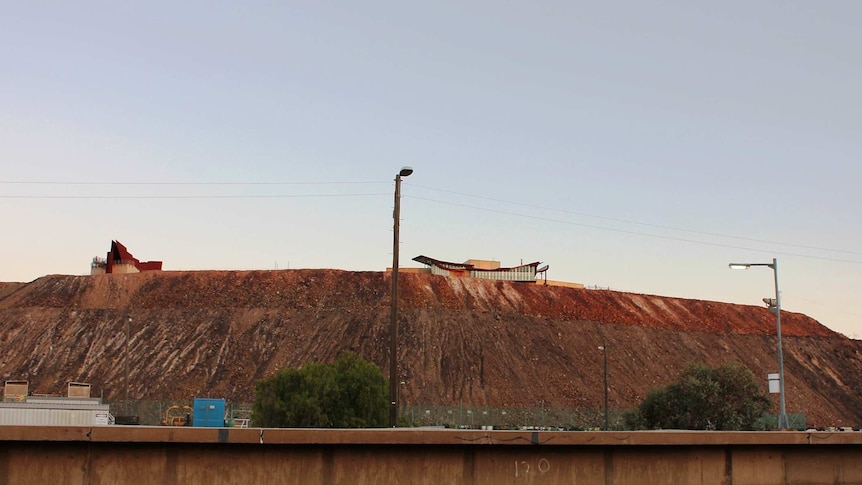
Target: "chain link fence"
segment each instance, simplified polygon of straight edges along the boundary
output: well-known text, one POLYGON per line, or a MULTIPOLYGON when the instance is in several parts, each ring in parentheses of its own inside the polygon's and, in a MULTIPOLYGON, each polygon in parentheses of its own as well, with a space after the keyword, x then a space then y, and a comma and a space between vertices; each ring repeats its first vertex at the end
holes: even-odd
MULTIPOLYGON (((165 425, 178 425, 185 424, 185 414, 192 411, 193 400, 156 401, 152 400, 131 400, 127 402, 121 400, 105 401, 110 407, 111 414, 115 416, 117 424, 136 424, 152 426, 165 425)), ((239 426, 247 423, 251 416, 253 403, 232 402, 225 402, 225 426, 239 426)))
MULTIPOLYGON (((807 429, 806 422, 806 415, 803 413, 787 413, 788 428, 801 431, 807 429)), ((774 430, 778 429, 778 414, 768 414, 759 419, 755 426, 759 429, 770 430, 774 430)))
MULTIPOLYGON (((605 428, 605 418, 603 409, 575 408, 555 408, 539 406, 533 407, 509 407, 505 408, 468 406, 441 406, 405 406, 401 408, 399 424, 403 426, 429 426, 464 429, 501 429, 516 430, 520 429, 539 430, 597 430, 605 428)), ((608 429, 622 429, 624 410, 610 409, 608 417, 608 429)))
MULTIPOLYGON (((436 427, 460 429, 543 430, 625 430, 624 416, 627 410, 612 408, 608 410, 606 427, 604 409, 584 408, 557 408, 540 406, 530 407, 491 407, 460 405, 455 406, 418 405, 414 406, 402 406, 399 411, 399 427, 436 427)), ((152 400, 122 401, 106 401, 118 424, 163 425, 175 425, 180 422, 186 411, 192 407, 193 400, 156 401, 152 400)), ((243 402, 226 402, 225 426, 247 426, 250 422, 253 403, 243 402)), ((789 428, 804 430, 806 425, 805 413, 788 413, 789 428)), ((756 426, 760 429, 771 430, 777 429, 777 414, 763 416, 756 426)))
MULTIPOLYGON (((420 405, 400 407, 399 426, 412 427, 424 426, 469 429, 542 429, 565 430, 596 430, 604 428, 604 414, 603 409, 534 407, 506 408, 471 406, 449 406, 420 405)), ((135 424, 156 426, 170 423, 174 417, 183 415, 185 407, 192 408, 193 400, 158 401, 154 400, 131 400, 127 403, 121 399, 106 402, 119 423, 135 424)), ((250 420, 253 403, 235 402, 226 402, 226 424, 231 426, 244 419, 250 420)), ((608 419, 609 429, 622 429, 623 410, 610 409, 608 419)))

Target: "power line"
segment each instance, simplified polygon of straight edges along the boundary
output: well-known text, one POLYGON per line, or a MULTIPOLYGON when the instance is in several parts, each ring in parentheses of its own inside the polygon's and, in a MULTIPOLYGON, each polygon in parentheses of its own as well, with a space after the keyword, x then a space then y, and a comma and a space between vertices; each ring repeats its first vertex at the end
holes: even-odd
MULTIPOLYGON (((466 193, 414 184, 409 185, 429 190, 524 207, 647 227, 682 232, 699 235, 814 250, 850 254, 862 255, 862 252, 820 247, 722 234, 597 215, 466 193)), ((0 181, 0 184, 15 185, 117 186, 308 186, 331 185, 388 184, 392 182, 366 181, 291 182, 99 182, 77 181, 0 181)), ((0 199, 175 199, 263 199, 294 198, 357 197, 389 196, 389 193, 357 193, 353 194, 282 194, 260 195, 64 195, 0 195, 0 199)), ((403 197, 514 216, 634 235, 705 245, 762 252, 766 251, 749 247, 652 234, 630 230, 612 228, 512 212, 408 195, 403 197)), ((814 259, 861 264, 862 261, 825 257, 778 251, 768 251, 778 254, 814 259)))
MULTIPOLYGON (((368 181, 337 181, 315 182, 288 182, 284 181, 262 182, 146 182, 136 181, 114 182, 82 181, 32 181, 14 180, 12 181, 0 181, 0 185, 57 186, 199 186, 307 186, 388 184, 392 182, 368 181)), ((382 196, 390 194, 374 193, 356 193, 352 194, 285 194, 263 195, 152 195, 0 195, 1 199, 228 199, 283 198, 345 197, 382 196)))
POLYGON ((860 251, 845 250, 812 246, 790 243, 737 236, 727 235, 723 234, 648 223, 638 221, 615 218, 584 213, 562 209, 553 208, 489 197, 469 194, 443 189, 411 184, 413 186, 430 190, 497 202, 544 210, 598 219, 629 224, 634 224, 643 226, 689 233, 694 234, 768 244, 779 245, 807 249, 840 253, 862 255, 860 251))
POLYGON ((389 184, 392 182, 370 181, 338 181, 316 182, 286 182, 282 181, 276 182, 142 182, 138 181, 120 182, 67 181, 22 181, 0 181, 0 184, 17 185, 66 185, 77 186, 86 185, 97 186, 101 185, 128 186, 132 185, 143 186, 251 186, 274 185, 330 185, 361 184, 389 184))
POLYGON ((0 195, 0 199, 220 199, 283 198, 315 198, 338 197, 388 196, 392 194, 384 193, 359 193, 355 194, 316 194, 288 195, 284 194, 266 195, 178 195, 174 196, 168 195, 145 195, 137 196, 133 195, 107 196, 92 196, 88 195, 80 196, 65 196, 61 195, 55 196, 33 195, 0 195))
POLYGON ((402 196, 408 198, 455 206, 520 217, 531 219, 583 227, 640 236, 668 240, 711 246, 745 250, 768 253, 812 259, 857 264, 862 264, 862 261, 851 260, 807 255, 803 254, 759 249, 720 243, 716 243, 682 238, 652 234, 628 230, 612 228, 543 217, 517 213, 494 209, 490 209, 462 204, 437 200, 409 195, 402 196))

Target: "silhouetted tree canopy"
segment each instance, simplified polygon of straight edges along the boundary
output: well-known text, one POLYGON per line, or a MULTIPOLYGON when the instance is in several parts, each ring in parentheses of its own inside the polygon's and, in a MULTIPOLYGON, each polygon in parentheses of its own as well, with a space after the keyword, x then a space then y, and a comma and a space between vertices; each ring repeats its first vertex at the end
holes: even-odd
POLYGON ((737 364, 726 364, 713 368, 700 364, 692 363, 685 368, 678 381, 663 388, 650 391, 638 409, 626 417, 627 427, 635 429, 680 429, 751 430, 771 405, 768 397, 761 393, 758 383, 750 370, 737 364))
POLYGON ((284 369, 272 376, 255 382, 255 400, 252 418, 252 425, 262 427, 307 427, 342 428, 383 427, 388 423, 388 382, 378 367, 352 352, 344 350, 332 365, 310 362, 297 369, 284 369))

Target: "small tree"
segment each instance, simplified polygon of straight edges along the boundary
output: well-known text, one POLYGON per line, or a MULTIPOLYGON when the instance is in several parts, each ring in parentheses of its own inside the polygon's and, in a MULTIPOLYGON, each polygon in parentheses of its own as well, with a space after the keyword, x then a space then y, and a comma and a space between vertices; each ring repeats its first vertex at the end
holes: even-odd
POLYGON ((298 369, 284 369, 270 377, 255 382, 255 400, 252 419, 253 426, 268 427, 314 427, 337 428, 380 427, 386 425, 388 408, 388 384, 379 367, 348 351, 343 351, 332 366, 311 362, 298 369))
POLYGON ((757 382, 750 370, 737 364, 725 364, 715 368, 693 363, 686 367, 678 381, 666 387, 650 391, 636 412, 626 415, 626 425, 635 428, 658 429, 690 429, 745 430, 753 429, 756 421, 767 411, 770 405, 769 399, 761 393, 757 382))

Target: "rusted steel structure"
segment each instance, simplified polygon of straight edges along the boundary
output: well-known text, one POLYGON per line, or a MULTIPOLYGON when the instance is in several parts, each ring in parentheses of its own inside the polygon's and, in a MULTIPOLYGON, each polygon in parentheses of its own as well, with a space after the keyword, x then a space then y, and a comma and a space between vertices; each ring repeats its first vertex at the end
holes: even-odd
POLYGON ((91 274, 132 273, 151 271, 160 271, 162 268, 162 261, 149 261, 143 262, 133 256, 124 245, 114 239, 105 259, 103 260, 97 257, 93 259, 91 266, 91 274))
POLYGON ((862 432, 575 432, 396 429, 330 430, 149 427, 127 426, 61 427, 10 426, 0 429, 0 483, 125 484, 147 483, 294 484, 498 484, 502 483, 635 485, 648 484, 718 484, 751 485, 804 483, 862 484, 862 432))
POLYGON ((454 277, 466 277, 482 279, 521 282, 536 282, 537 267, 542 263, 538 261, 511 267, 500 267, 499 261, 479 260, 469 260, 463 263, 448 262, 421 255, 413 258, 413 260, 428 266, 431 274, 454 277))

